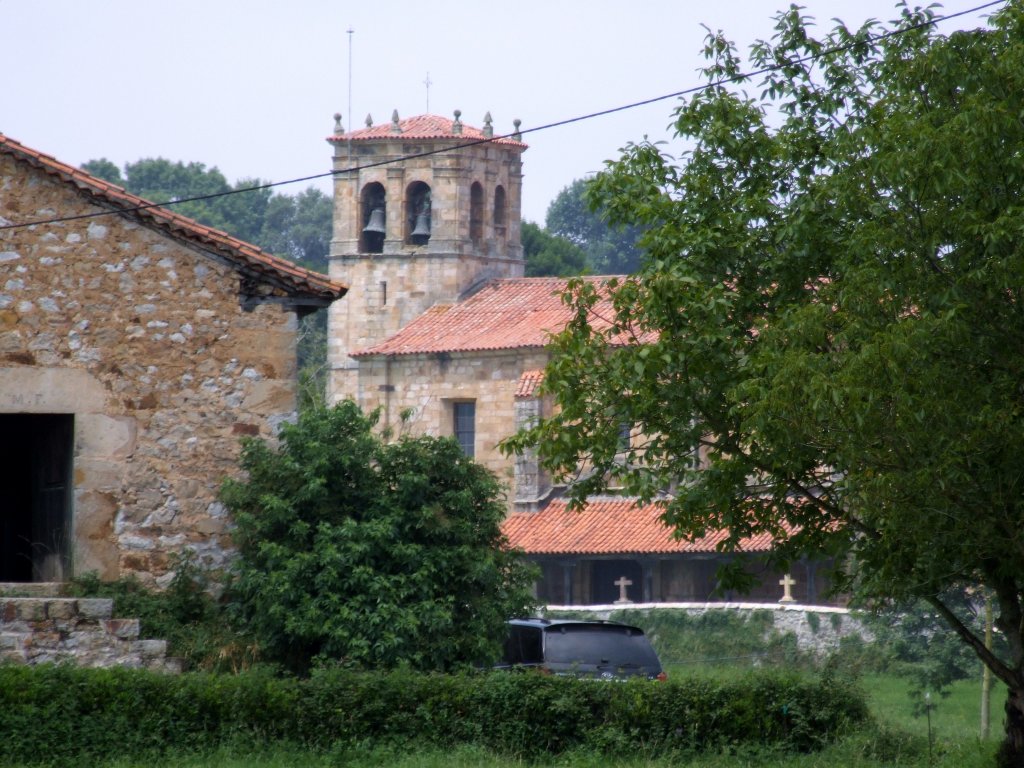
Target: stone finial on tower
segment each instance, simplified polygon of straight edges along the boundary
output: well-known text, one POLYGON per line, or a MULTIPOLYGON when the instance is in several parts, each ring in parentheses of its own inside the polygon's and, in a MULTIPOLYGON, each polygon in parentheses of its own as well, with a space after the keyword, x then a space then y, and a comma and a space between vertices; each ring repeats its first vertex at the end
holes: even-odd
POLYGON ((462 133, 463 124, 461 121, 461 110, 457 109, 454 112, 454 116, 455 118, 452 125, 452 135, 461 135, 462 133))
POLYGON ((521 121, 519 118, 513 120, 514 132, 512 138, 516 141, 522 141, 522 136, 520 131, 521 121))
POLYGON ((365 124, 367 128, 372 128, 373 126, 373 120, 372 116, 369 112, 365 119, 365 124))
POLYGON ((489 111, 484 115, 484 120, 483 135, 488 138, 493 137, 493 122, 492 117, 489 111))
POLYGON ((344 129, 342 123, 342 113, 335 113, 333 117, 335 121, 334 132, 336 135, 340 135, 344 134, 344 129))
POLYGON ((402 132, 399 123, 399 115, 397 109, 394 109, 392 116, 391 129, 391 133, 395 134, 399 134, 402 132))

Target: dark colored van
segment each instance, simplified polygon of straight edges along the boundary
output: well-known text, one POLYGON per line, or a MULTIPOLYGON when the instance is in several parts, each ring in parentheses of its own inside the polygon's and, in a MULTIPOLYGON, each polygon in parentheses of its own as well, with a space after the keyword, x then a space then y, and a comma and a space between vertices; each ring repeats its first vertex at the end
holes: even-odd
POLYGON ((656 653, 642 630, 619 622, 530 618, 510 620, 500 668, 533 667, 552 674, 609 679, 618 679, 637 676, 664 681, 665 676, 656 653))

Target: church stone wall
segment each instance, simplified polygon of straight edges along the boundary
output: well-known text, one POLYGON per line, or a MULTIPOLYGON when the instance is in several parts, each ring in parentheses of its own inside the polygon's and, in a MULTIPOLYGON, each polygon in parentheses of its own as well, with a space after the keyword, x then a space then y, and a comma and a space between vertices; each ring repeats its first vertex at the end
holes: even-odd
MULTIPOLYGON (((208 565, 221 566, 230 550, 230 525, 216 494, 224 476, 236 474, 241 436, 273 437, 281 421, 294 417, 296 316, 270 304, 243 313, 239 305, 239 275, 226 264, 117 215, 0 231, 0 414, 73 414, 74 426, 72 524, 74 573, 93 571, 108 579, 134 572, 145 581, 166 581, 172 552, 191 549, 208 565)), ((91 213, 98 210, 66 185, 9 158, 0 158, 0 223, 91 213)))
POLYGON ((331 257, 330 276, 351 286, 344 300, 331 306, 328 317, 328 357, 332 365, 332 377, 329 383, 329 396, 333 401, 355 396, 358 380, 357 363, 347 356, 349 351, 364 349, 392 336, 435 304, 454 302, 467 287, 493 277, 522 277, 522 262, 496 258, 471 257, 464 254, 406 254, 398 255, 348 255, 331 257))
POLYGON ((516 432, 515 394, 522 372, 542 368, 547 357, 543 349, 529 350, 518 349, 511 351, 361 358, 360 385, 358 401, 367 410, 378 407, 382 409, 381 426, 388 426, 397 434, 404 432, 450 437, 453 433, 452 403, 459 401, 474 401, 476 416, 475 459, 496 473, 511 491, 514 463, 499 452, 498 442, 516 432))

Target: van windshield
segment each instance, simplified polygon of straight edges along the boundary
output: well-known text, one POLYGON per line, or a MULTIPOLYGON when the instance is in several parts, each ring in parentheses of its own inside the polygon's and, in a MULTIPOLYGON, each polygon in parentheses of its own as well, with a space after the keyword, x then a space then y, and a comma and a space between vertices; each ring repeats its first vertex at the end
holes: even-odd
POLYGON ((605 664, 615 667, 630 666, 661 669, 658 658, 646 637, 636 629, 609 625, 565 624, 548 628, 545 634, 545 658, 548 664, 605 664))

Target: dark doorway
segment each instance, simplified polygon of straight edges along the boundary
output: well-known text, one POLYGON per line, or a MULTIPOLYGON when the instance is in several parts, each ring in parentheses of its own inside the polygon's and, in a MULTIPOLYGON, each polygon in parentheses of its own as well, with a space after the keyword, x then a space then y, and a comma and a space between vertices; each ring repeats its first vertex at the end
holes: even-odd
POLYGON ((70 502, 73 437, 73 416, 61 414, 0 414, 0 582, 60 581, 70 576, 70 502))
POLYGON ((631 560, 599 560, 592 563, 592 602, 596 604, 611 604, 620 599, 621 587, 615 583, 624 577, 630 584, 625 586, 627 598, 634 602, 641 602, 643 593, 643 579, 642 568, 638 562, 631 560))

